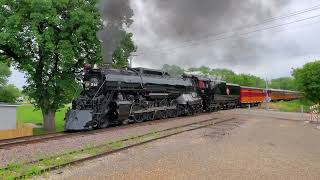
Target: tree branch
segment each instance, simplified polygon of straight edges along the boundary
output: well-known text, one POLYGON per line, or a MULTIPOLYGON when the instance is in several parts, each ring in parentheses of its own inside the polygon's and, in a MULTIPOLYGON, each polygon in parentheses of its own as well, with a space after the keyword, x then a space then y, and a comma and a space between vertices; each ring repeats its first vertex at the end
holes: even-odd
POLYGON ((5 57, 9 59, 10 59, 10 58, 15 60, 18 61, 19 61, 20 58, 19 57, 12 49, 5 45, 0 45, 0 51, 1 49, 0 54, 0 55, 5 57))

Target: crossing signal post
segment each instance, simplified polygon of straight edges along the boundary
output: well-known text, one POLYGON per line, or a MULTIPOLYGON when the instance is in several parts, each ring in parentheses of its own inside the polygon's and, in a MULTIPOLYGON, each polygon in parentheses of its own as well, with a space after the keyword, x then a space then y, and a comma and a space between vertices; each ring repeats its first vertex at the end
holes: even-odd
POLYGON ((310 107, 310 122, 314 122, 319 123, 320 117, 319 118, 320 108, 320 104, 316 104, 316 105, 310 107))
POLYGON ((265 92, 266 96, 264 102, 265 100, 266 106, 266 110, 269 110, 269 104, 271 101, 271 97, 269 95, 269 83, 267 77, 265 81, 266 83, 266 87, 265 92))

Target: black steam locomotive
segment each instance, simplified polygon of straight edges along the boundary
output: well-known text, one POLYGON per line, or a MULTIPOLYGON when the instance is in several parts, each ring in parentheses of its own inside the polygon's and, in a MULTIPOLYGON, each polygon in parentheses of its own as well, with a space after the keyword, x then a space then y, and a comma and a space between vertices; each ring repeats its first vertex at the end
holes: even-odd
POLYGON ((239 95, 238 86, 228 84, 225 82, 194 75, 185 75, 181 77, 173 77, 166 73, 161 71, 142 68, 131 68, 122 70, 106 68, 92 68, 86 64, 83 79, 83 91, 79 97, 72 102, 72 108, 66 114, 65 130, 70 131, 89 130, 94 129, 105 128, 111 125, 116 125, 125 124, 133 122, 140 122, 158 119, 171 118, 179 116, 186 116, 200 113, 204 111, 208 112, 236 107, 238 103, 239 95))

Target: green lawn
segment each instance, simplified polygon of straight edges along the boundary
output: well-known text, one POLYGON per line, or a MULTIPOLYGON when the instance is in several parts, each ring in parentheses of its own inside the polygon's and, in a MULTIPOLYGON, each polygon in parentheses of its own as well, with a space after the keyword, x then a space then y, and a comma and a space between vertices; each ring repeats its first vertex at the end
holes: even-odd
POLYGON ((277 102, 272 104, 272 108, 278 109, 279 111, 286 112, 301 112, 301 106, 303 106, 304 110, 304 112, 308 112, 311 105, 313 105, 313 104, 305 100, 296 100, 292 101, 283 101, 277 102))
MULTIPOLYGON (((20 123, 30 123, 42 126, 43 120, 41 111, 38 110, 36 111, 33 105, 27 104, 19 107, 18 106, 17 113, 17 121, 20 123)), ((57 132, 60 132, 64 130, 64 122, 65 112, 66 112, 68 107, 62 109, 56 113, 56 128, 57 132)), ((34 129, 34 135, 39 134, 45 133, 45 131, 41 128, 37 129, 34 129)))

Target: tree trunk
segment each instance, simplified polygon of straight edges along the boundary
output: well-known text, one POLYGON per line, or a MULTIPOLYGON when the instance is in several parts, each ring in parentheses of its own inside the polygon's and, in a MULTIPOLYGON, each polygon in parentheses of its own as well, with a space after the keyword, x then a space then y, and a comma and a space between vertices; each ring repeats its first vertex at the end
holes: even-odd
POLYGON ((50 110, 45 112, 44 110, 42 113, 43 115, 44 129, 49 132, 55 132, 55 112, 54 110, 50 110))

